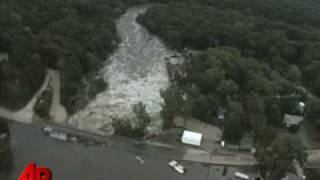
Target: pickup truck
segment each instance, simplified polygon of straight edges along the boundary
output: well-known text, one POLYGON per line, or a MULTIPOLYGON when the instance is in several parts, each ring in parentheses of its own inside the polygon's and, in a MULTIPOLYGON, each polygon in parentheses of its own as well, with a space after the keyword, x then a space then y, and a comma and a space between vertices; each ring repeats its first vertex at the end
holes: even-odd
POLYGON ((186 172, 186 168, 177 162, 178 161, 173 160, 171 161, 170 161, 168 165, 180 174, 184 174, 186 172))

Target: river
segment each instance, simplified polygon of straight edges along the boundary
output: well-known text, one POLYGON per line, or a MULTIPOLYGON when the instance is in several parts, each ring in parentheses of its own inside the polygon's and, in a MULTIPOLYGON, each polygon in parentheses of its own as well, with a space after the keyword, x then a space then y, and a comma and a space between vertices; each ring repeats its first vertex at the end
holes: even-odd
POLYGON ((169 83, 165 60, 166 57, 173 56, 176 52, 167 49, 163 43, 156 37, 149 34, 147 30, 137 23, 136 19, 138 15, 145 12, 148 7, 135 7, 128 10, 117 22, 117 30, 121 38, 121 43, 113 55, 107 60, 99 73, 103 76, 105 81, 109 84, 109 88, 105 91, 97 95, 96 99, 91 102, 82 110, 73 115, 69 120, 70 124, 76 127, 102 134, 111 134, 115 131, 112 126, 113 119, 122 120, 129 120, 135 126, 134 116, 132 110, 132 106, 140 102, 146 105, 146 110, 152 118, 151 124, 147 130, 156 132, 161 129, 162 121, 160 117, 160 113, 162 100, 159 91, 168 87, 169 83))

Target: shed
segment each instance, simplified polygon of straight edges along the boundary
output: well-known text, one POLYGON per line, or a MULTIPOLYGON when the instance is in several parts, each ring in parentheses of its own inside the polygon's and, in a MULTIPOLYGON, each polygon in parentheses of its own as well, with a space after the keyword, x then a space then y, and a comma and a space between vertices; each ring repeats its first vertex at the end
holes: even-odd
POLYGON ((298 125, 303 121, 303 117, 301 116, 293 115, 285 114, 284 117, 283 122, 285 123, 286 127, 290 127, 294 125, 298 125))
POLYGON ((182 142, 183 143, 196 146, 200 146, 201 145, 202 135, 201 133, 194 132, 186 130, 183 133, 181 140, 182 142))

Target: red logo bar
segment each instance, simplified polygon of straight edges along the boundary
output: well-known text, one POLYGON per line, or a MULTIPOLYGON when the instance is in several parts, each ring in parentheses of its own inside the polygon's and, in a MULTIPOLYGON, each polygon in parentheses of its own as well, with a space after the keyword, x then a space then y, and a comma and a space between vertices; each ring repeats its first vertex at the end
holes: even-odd
POLYGON ((51 172, 48 168, 42 167, 36 167, 36 164, 32 162, 30 162, 26 167, 19 177, 18 180, 51 180, 51 172))

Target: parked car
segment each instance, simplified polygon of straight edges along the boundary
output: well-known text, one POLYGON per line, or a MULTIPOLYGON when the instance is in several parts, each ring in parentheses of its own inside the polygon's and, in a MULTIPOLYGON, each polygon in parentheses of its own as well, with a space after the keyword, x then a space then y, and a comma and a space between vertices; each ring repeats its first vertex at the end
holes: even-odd
POLYGON ((171 161, 170 161, 168 165, 171 167, 180 174, 184 174, 186 172, 186 168, 177 162, 178 161, 173 160, 171 161))
POLYGON ((51 126, 46 126, 42 129, 44 134, 49 135, 49 137, 65 141, 69 140, 68 139, 68 137, 66 133, 57 131, 58 130, 54 130, 51 126))
POLYGON ((49 126, 46 126, 42 129, 45 134, 49 134, 53 132, 53 128, 49 126))
POLYGON ((141 157, 137 156, 134 158, 141 164, 139 165, 143 165, 145 163, 143 159, 141 157))
POLYGON ((55 131, 54 131, 50 133, 49 136, 49 137, 64 141, 67 141, 68 138, 66 133, 55 131))
POLYGON ((243 180, 249 180, 249 176, 243 173, 237 172, 236 171, 234 175, 236 179, 243 180))

